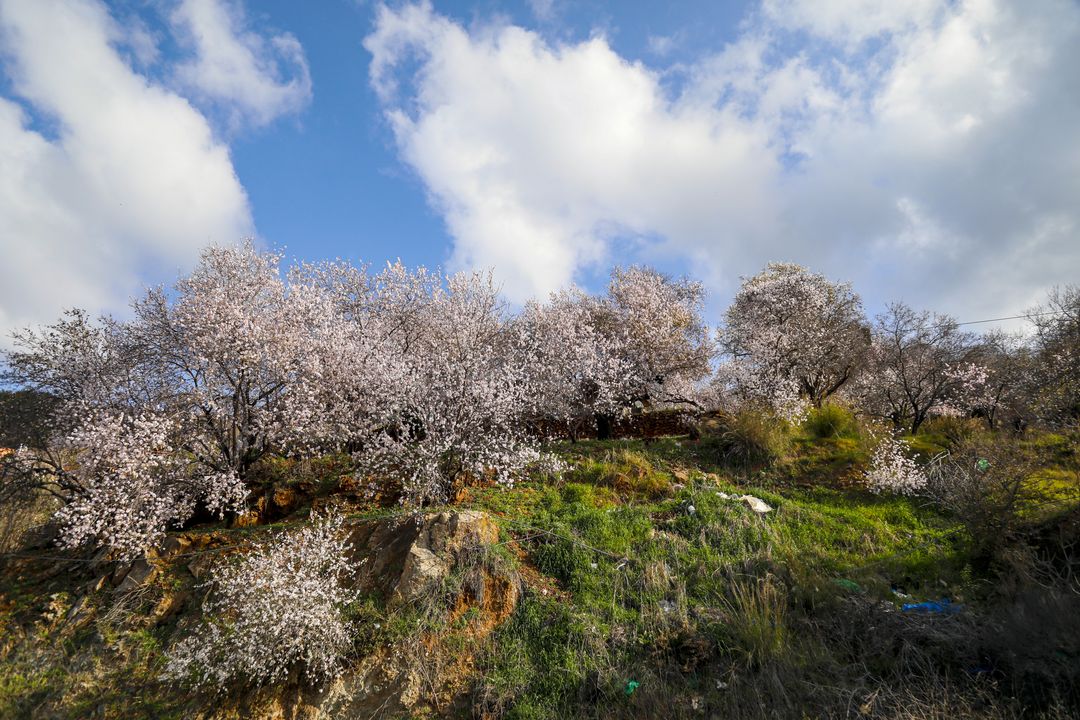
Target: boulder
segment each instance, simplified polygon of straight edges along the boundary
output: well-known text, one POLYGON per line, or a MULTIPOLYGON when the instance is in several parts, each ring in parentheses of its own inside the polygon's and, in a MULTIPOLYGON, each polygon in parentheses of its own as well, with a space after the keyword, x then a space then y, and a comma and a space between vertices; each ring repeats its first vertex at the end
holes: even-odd
POLYGON ((157 551, 158 557, 164 560, 167 560, 185 552, 191 545, 191 540, 186 537, 180 536, 169 536, 163 541, 161 546, 157 551))
POLYGON ((324 717, 405 717, 445 715, 455 702, 466 695, 475 660, 491 633, 512 614, 522 591, 517 573, 494 569, 480 559, 481 549, 499 541, 499 528, 486 513, 464 510, 412 517, 399 521, 379 521, 357 524, 352 531, 352 545, 361 571, 358 580, 365 591, 380 590, 394 607, 429 604, 430 608, 444 608, 444 600, 450 600, 446 625, 459 627, 453 642, 444 644, 439 633, 426 633, 407 639, 404 644, 381 648, 361 660, 334 684, 320 705, 324 717), (454 598, 442 598, 451 572, 465 573, 454 598))
POLYGON ((492 544, 498 541, 498 528, 486 513, 464 510, 444 512, 428 516, 411 516, 399 521, 382 521, 359 523, 353 528, 350 540, 353 547, 354 563, 359 569, 358 582, 364 592, 379 592, 396 603, 414 601, 424 593, 442 582, 448 575, 462 553, 470 548, 492 544))
POLYGON ((115 574, 113 581, 116 586, 116 593, 125 593, 140 587, 155 577, 157 570, 144 556, 136 559, 130 566, 119 568, 115 574))
POLYGON ((152 618, 156 624, 160 625, 179 613, 184 607, 188 600, 188 593, 181 591, 176 592, 167 592, 156 605, 151 614, 152 618))
POLYGON ((21 547, 25 550, 38 550, 47 548, 54 545, 60 533, 60 524, 51 520, 40 525, 31 528, 24 532, 21 538, 21 547))

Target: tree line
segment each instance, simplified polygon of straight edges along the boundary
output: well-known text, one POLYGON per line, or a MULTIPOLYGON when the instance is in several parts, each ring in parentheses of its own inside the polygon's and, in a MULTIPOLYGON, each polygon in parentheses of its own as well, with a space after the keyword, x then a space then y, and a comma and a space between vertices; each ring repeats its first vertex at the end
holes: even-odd
POLYGON ((558 467, 542 449, 551 438, 608 433, 619 415, 659 408, 732 411, 749 406, 793 422, 825 402, 839 402, 914 434, 934 415, 968 415, 1020 432, 1029 424, 1074 425, 1080 416, 1080 289, 1070 287, 1052 290, 1045 305, 1031 310, 1032 336, 965 333, 955 319, 895 303, 870 320, 853 288, 793 264, 772 264, 744 282, 717 329, 703 321, 704 287, 645 267, 616 268, 600 296, 569 289, 513 312, 502 301, 491 272, 450 274, 393 263, 379 270, 338 261, 282 267, 282 256, 247 244, 206 248, 194 270, 169 289, 155 287, 133 301, 130 319, 97 318, 73 309, 52 326, 19 331, 4 358, 3 379, 18 392, 5 395, 4 413, 24 416, 13 449, 0 460, 0 502, 46 491, 58 497, 63 544, 97 543, 128 557, 159 541, 168 527, 184 524, 200 509, 222 514, 243 511, 251 467, 268 453, 300 455, 347 452, 370 483, 393 483, 404 505, 416 507, 448 500, 455 483, 467 476, 511 484, 535 466, 558 467))

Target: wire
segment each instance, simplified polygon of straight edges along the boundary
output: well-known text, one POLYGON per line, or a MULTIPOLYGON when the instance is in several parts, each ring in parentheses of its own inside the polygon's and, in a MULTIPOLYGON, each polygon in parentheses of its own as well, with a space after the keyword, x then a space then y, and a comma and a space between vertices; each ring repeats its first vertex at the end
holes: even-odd
POLYGON ((1003 321, 1018 319, 1031 319, 1029 318, 1051 315, 1063 315, 1068 313, 1063 310, 1056 311, 1046 311, 1003 317, 976 320, 960 322, 951 322, 941 323, 934 325, 918 325, 913 327, 930 330, 969 325, 1003 321))
POLYGON ((1027 319, 1032 317, 1050 315, 1058 315, 1063 314, 1063 311, 1044 311, 1046 312, 1030 313, 1020 315, 1005 317, 977 320, 953 323, 958 326, 1010 320, 1017 319, 1027 319))

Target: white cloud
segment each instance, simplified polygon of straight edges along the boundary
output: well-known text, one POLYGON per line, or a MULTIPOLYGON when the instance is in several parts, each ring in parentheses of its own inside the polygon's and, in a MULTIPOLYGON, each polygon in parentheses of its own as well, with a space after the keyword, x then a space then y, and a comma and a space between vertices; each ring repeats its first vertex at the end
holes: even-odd
POLYGON ((550 22, 554 20, 556 16, 555 0, 527 0, 529 6, 534 16, 538 20, 542 22, 550 22))
POLYGON ((766 149, 767 137, 733 113, 673 104, 667 100, 657 74, 640 64, 624 61, 601 39, 552 48, 533 33, 509 25, 473 35, 423 6, 411 6, 397 12, 381 8, 376 30, 365 42, 372 55, 372 80, 385 102, 402 154, 424 180, 456 239, 452 263, 458 266, 495 265, 511 298, 520 300, 565 285, 582 265, 605 258, 606 240, 615 235, 661 234, 692 244, 727 235, 732 239, 756 229, 739 226, 739 211, 768 212, 765 189, 776 175, 776 163, 766 149), (424 64, 416 86, 403 96, 396 85, 396 65, 417 54, 424 64), (712 221, 726 215, 735 220, 721 228, 712 221))
POLYGON ((90 309, 121 309, 142 279, 168 277, 191 260, 208 241, 232 242, 253 230, 247 198, 231 164, 228 148, 215 139, 208 121, 184 99, 136 73, 115 48, 126 39, 100 3, 89 0, 0 0, 0 46, 16 99, 0 97, 0 329, 3 344, 14 327, 53 321, 64 307, 81 306, 90 309))
POLYGON ((280 116, 300 111, 311 101, 312 83, 304 52, 298 40, 289 33, 281 33, 266 37, 245 29, 246 21, 241 7, 224 0, 182 0, 173 13, 171 20, 178 33, 195 51, 195 58, 176 68, 176 75, 181 84, 201 98, 222 103, 228 108, 234 125, 246 121, 257 126, 268 124, 280 116))
POLYGON ((667 57, 677 48, 681 41, 681 33, 677 32, 669 35, 649 35, 646 40, 646 45, 649 52, 658 57, 667 57))
POLYGON ((455 240, 452 261, 459 265, 495 265, 516 299, 561 286, 598 259, 610 259, 614 237, 646 239, 695 263, 695 273, 729 283, 772 259, 792 259, 855 282, 873 305, 895 297, 970 317, 1021 310, 1049 284, 1074 280, 1080 265, 1080 243, 1070 242, 1068 229, 1080 226, 1080 88, 1072 78, 1080 62, 1080 6, 1067 0, 874 3, 864 0, 770 0, 751 16, 737 41, 687 68, 687 82, 674 97, 664 89, 659 71, 618 56, 603 38, 555 46, 529 30, 505 25, 467 29, 421 4, 380 10, 365 45, 372 55, 371 74, 404 159, 421 177, 455 240))
POLYGON ((936 0, 764 0, 762 6, 765 15, 772 23, 787 29, 804 30, 818 37, 849 44, 856 44, 868 38, 925 27, 944 11, 945 3, 936 0))

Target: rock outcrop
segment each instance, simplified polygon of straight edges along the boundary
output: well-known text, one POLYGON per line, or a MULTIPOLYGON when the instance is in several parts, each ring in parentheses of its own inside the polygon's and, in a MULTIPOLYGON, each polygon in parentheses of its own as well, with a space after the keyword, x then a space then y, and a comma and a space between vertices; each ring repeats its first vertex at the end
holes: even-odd
POLYGON ((396 717, 443 713, 463 703, 474 671, 476 654, 488 636, 514 611, 520 594, 520 581, 516 573, 489 560, 490 547, 499 540, 498 526, 483 512, 464 510, 386 520, 358 521, 349 528, 357 587, 365 594, 383 597, 387 613, 423 620, 419 630, 390 645, 376 647, 326 688, 305 688, 294 683, 261 689, 218 710, 214 718, 264 717, 271 718, 303 718, 307 720, 396 717), (447 642, 453 632, 452 648, 447 642))

